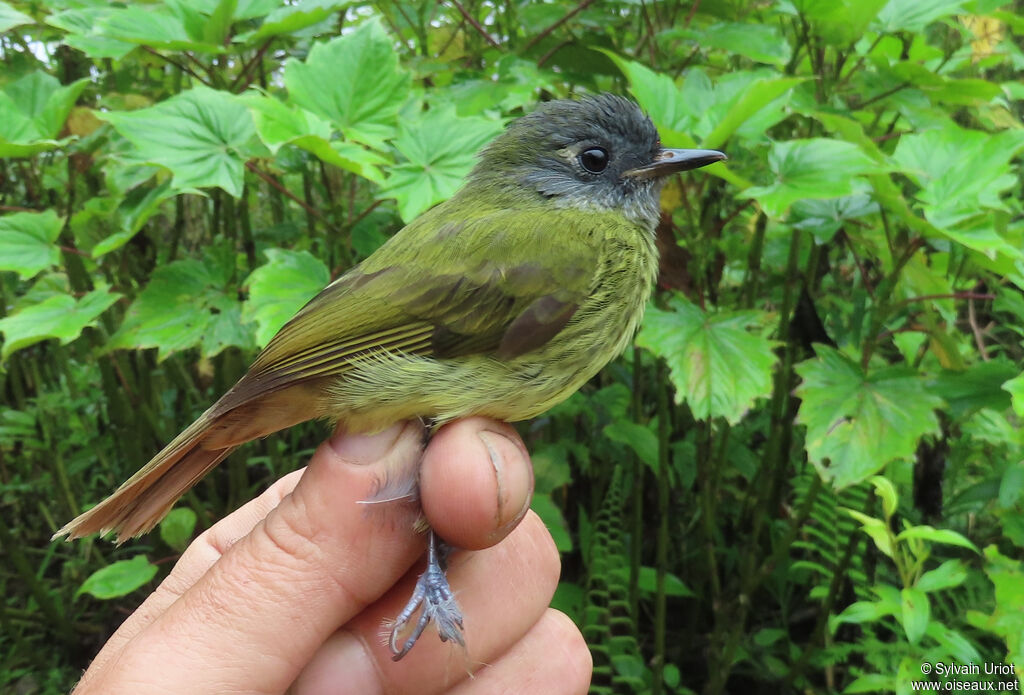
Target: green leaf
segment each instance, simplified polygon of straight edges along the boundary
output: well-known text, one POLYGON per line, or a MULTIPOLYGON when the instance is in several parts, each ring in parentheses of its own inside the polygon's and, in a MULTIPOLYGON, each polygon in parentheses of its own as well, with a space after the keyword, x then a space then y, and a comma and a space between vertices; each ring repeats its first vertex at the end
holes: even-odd
MULTIPOLYGON (((665 572, 665 595, 676 597, 691 597, 695 596, 692 590, 678 577, 670 572, 665 572)), ((638 575, 638 589, 648 595, 654 595, 657 591, 657 569, 649 566, 641 566, 638 575)), ((618 567, 611 571, 624 580, 628 581, 630 571, 628 567, 618 567)))
POLYGON ((255 125, 261 139, 272 153, 276 153, 280 147, 286 144, 292 144, 313 154, 323 161, 360 175, 376 183, 383 183, 384 177, 379 166, 387 161, 384 157, 355 143, 340 141, 331 141, 331 127, 326 121, 295 105, 287 105, 277 99, 252 92, 239 98, 251 109, 255 125))
POLYGON ((103 600, 115 598, 126 595, 146 584, 155 576, 158 569, 156 565, 149 562, 145 555, 138 555, 128 560, 121 560, 97 570, 86 579, 76 592, 76 596, 86 593, 103 600))
MULTIPOLYGON (((1021 374, 1001 384, 1001 388, 1010 394, 1012 407, 1015 414, 1019 417, 1024 417, 1024 374, 1021 374)), ((0 224, 2 224, 2 218, 0 218, 0 224)))
POLYGON ((841 624, 848 623, 858 624, 875 622, 884 617, 894 615, 893 609, 886 602, 858 601, 846 607, 838 616, 828 618, 830 631, 834 633, 841 624))
POLYGON ((995 225, 991 210, 1009 210, 1001 195, 1019 183, 1010 163, 1024 148, 1024 131, 1014 130, 993 134, 963 129, 951 124, 944 128, 902 137, 892 157, 906 175, 921 187, 916 197, 921 201, 927 219, 953 240, 982 253, 991 254, 998 252, 1019 258, 1024 256, 1018 245, 1007 239, 995 225))
POLYGON ((901 622, 909 642, 913 645, 917 644, 925 633, 930 619, 930 605, 927 595, 922 591, 913 587, 901 590, 901 622))
POLYGON ((734 102, 723 118, 719 119, 713 131, 704 138, 701 144, 705 148, 715 149, 722 146, 736 130, 756 114, 805 79, 802 78, 782 78, 778 79, 759 79, 745 88, 741 97, 734 102))
POLYGON ((1002 636, 1006 643, 1007 650, 1006 661, 1014 664, 1019 674, 1024 666, 1024 613, 1021 609, 1024 604, 1024 563, 1001 554, 996 546, 991 545, 985 548, 984 554, 986 561, 985 572, 995 588, 995 607, 991 615, 986 615, 972 612, 968 614, 968 621, 975 626, 1002 636))
POLYGON ((740 198, 756 198, 767 214, 780 218, 794 202, 803 199, 825 199, 846 196, 854 193, 855 177, 865 174, 883 172, 884 168, 853 143, 824 138, 793 140, 774 143, 769 156, 769 167, 776 177, 775 182, 767 186, 750 188, 739 193, 740 198))
POLYGON ((107 343, 106 350, 129 348, 158 348, 158 360, 162 361, 172 353, 193 347, 201 347, 203 356, 211 356, 228 344, 250 347, 249 329, 244 327, 237 312, 238 302, 234 290, 227 286, 228 272, 208 259, 204 262, 192 258, 160 266, 153 274, 149 283, 130 307, 121 326, 107 343), (225 328, 238 342, 225 341, 225 328))
POLYGON ((886 522, 880 519, 876 519, 856 510, 845 508, 844 510, 853 518, 860 522, 862 526, 862 530, 873 540, 876 546, 882 553, 891 558, 895 555, 891 536, 886 522))
POLYGON ((159 528, 160 537, 167 545, 179 552, 183 552, 191 540, 195 527, 197 519, 195 512, 191 508, 185 507, 172 509, 160 523, 159 528))
POLYGON ((677 295, 671 300, 669 312, 652 306, 648 310, 636 343, 667 360, 678 403, 687 402, 697 419, 722 417, 732 424, 737 423, 757 399, 768 396, 772 389, 772 373, 777 359, 773 351, 776 343, 748 331, 764 320, 765 314, 754 311, 708 313, 677 295))
POLYGON ((941 398, 929 392, 923 379, 914 370, 899 366, 882 368, 867 374, 857 364, 841 353, 824 345, 815 344, 818 358, 803 362, 795 368, 804 381, 795 392, 802 401, 798 413, 798 422, 807 427, 806 447, 810 459, 825 480, 840 488, 862 481, 895 459, 908 459, 913 456, 919 438, 940 428, 934 410, 943 406, 941 398))
POLYGON ((17 272, 23 279, 29 279, 44 269, 57 265, 60 260, 60 253, 56 242, 64 221, 50 208, 41 213, 21 212, 0 216, 0 270, 17 272))
POLYGON ((745 22, 741 23, 717 23, 702 29, 697 34, 700 46, 704 48, 716 48, 747 57, 757 62, 768 63, 781 67, 787 63, 791 56, 791 47, 777 27, 772 25, 745 22))
POLYGON ((134 237, 144 225, 159 209, 163 202, 176 196, 169 179, 168 179, 154 186, 143 186, 137 187, 128 192, 117 208, 117 218, 120 222, 121 230, 97 242, 90 251, 94 259, 120 248, 134 237))
POLYGON ((0 93, 0 157, 26 157, 59 147, 63 142, 55 139, 60 133, 75 102, 90 79, 84 78, 62 87, 56 78, 38 70, 5 85, 0 93))
POLYGON ((477 161, 476 154, 482 147, 501 131, 501 122, 481 117, 458 117, 452 104, 433 108, 416 121, 401 123, 399 135, 393 144, 408 161, 391 168, 386 182, 380 193, 397 198, 399 211, 404 221, 408 222, 435 204, 448 198, 458 190, 477 161))
POLYGON ((173 51, 190 51, 206 53, 224 53, 225 47, 213 41, 204 40, 201 21, 194 21, 202 16, 196 11, 175 2, 164 5, 148 6, 137 4, 111 10, 98 24, 95 33, 101 36, 124 42, 173 51))
POLYGON ((1001 411, 1009 407, 1011 399, 1005 388, 1005 382, 1018 368, 1008 360, 995 359, 975 363, 967 367, 964 371, 942 370, 929 380, 929 391, 943 398, 948 404, 951 416, 958 420, 984 408, 1001 411))
POLYGON ((966 564, 962 561, 957 559, 952 559, 944 562, 938 567, 922 574, 915 584, 916 588, 923 592, 939 591, 959 586, 967 579, 968 573, 966 564))
POLYGON ((63 344, 67 344, 78 338, 84 328, 95 324, 95 320, 121 296, 116 293, 111 293, 105 286, 90 292, 77 301, 68 294, 51 296, 40 303, 28 306, 0 320, 0 330, 4 335, 4 342, 0 358, 5 359, 15 351, 50 338, 56 338, 63 344))
POLYGON ((1018 462, 1009 464, 1004 472, 1000 482, 998 499, 1001 507, 1005 509, 1012 509, 1021 497, 1021 493, 1024 488, 1024 463, 1018 462))
POLYGON ((886 519, 890 519, 894 515, 898 508, 898 496, 894 485, 886 478, 882 476, 873 476, 869 479, 875 489, 875 492, 882 501, 884 514, 886 519))
POLYGON ((962 535, 954 531, 946 529, 936 529, 928 525, 921 525, 908 528, 897 535, 896 540, 900 542, 911 539, 921 539, 931 542, 957 546, 966 548, 975 552, 979 552, 976 546, 969 540, 962 535))
POLYGON ((250 113, 240 101, 231 94, 202 87, 198 87, 177 95, 152 107, 129 112, 116 112, 99 114, 111 122, 116 130, 133 143, 142 162, 166 167, 174 175, 174 186, 178 190, 218 186, 236 198, 242 195, 245 161, 260 153, 255 144, 255 130, 250 113))
POLYGON ((658 471, 658 445, 657 436, 648 428, 638 423, 623 419, 614 421, 603 428, 603 434, 611 440, 630 447, 641 461, 653 471, 658 471))
POLYGON ((878 14, 875 23, 876 30, 885 33, 894 33, 903 31, 911 33, 921 32, 930 24, 945 17, 963 13, 963 0, 890 0, 878 14))
POLYGON ((328 19, 335 11, 354 3, 350 0, 300 0, 293 5, 278 7, 265 17, 258 29, 235 36, 234 41, 253 45, 279 35, 291 34, 328 19))
POLYGON ((307 252, 271 248, 263 251, 269 261, 253 271, 244 283, 250 294, 243 306, 242 319, 247 322, 255 321, 257 325, 256 341, 259 346, 265 346, 283 325, 307 302, 326 286, 330 279, 329 271, 323 263, 307 252))
POLYGON ((548 494, 534 494, 530 507, 540 518, 547 528, 552 537, 559 552, 569 552, 573 550, 572 538, 569 534, 562 512, 548 494))
POLYGON ((365 23, 349 34, 331 41, 314 45, 305 62, 289 60, 285 67, 284 78, 290 101, 329 121, 341 129, 346 139, 356 140, 377 149, 383 149, 386 141, 394 135, 399 109, 409 94, 410 77, 399 65, 392 41, 377 19, 365 23))
POLYGON ((136 48, 136 44, 105 37, 98 33, 99 27, 117 8, 98 6, 67 9, 63 11, 48 15, 45 19, 45 23, 68 32, 62 39, 65 44, 83 52, 89 57, 98 59, 109 58, 120 60, 136 48))
POLYGON ((0 2, 0 33, 3 33, 14 27, 26 24, 31 24, 35 22, 32 17, 16 10, 5 2, 0 2))

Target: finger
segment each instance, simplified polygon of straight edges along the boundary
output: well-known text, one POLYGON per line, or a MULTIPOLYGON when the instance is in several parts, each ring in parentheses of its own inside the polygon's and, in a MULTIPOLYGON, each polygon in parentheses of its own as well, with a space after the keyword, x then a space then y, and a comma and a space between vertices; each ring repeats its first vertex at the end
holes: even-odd
POLYGON ((382 523, 381 513, 369 515, 359 501, 366 498, 378 481, 380 468, 417 462, 421 454, 422 429, 418 424, 405 423, 375 437, 336 437, 319 448, 293 491, 248 534, 226 549, 222 557, 186 592, 145 629, 138 633, 106 672, 108 686, 95 692, 114 692, 118 684, 144 673, 148 683, 174 683, 179 692, 284 692, 323 640, 392 585, 422 552, 424 542, 401 513, 402 523, 382 523))
POLYGON ((451 423, 434 434, 425 453, 420 475, 420 492, 423 511, 433 529, 448 543, 459 548, 480 549, 493 545, 509 534, 528 510, 533 487, 533 471, 526 448, 518 434, 510 425, 481 417, 473 417, 451 423), (490 465, 479 465, 482 460, 490 465))
POLYGON ((100 667, 117 653, 133 637, 166 611, 169 606, 198 580, 222 555, 224 550, 240 538, 246 535, 288 494, 293 490, 305 468, 286 474, 260 495, 229 515, 196 538, 181 556, 173 569, 157 588, 124 622, 107 642, 92 663, 91 668, 100 667))
POLYGON ((434 630, 428 630, 402 661, 393 663, 390 650, 381 638, 381 623, 396 614, 408 598, 421 567, 415 568, 380 601, 367 609, 342 630, 336 632, 311 661, 289 692, 296 695, 336 692, 337 683, 347 683, 353 692, 425 695, 443 691, 467 677, 468 673, 496 660, 524 637, 546 611, 559 577, 559 556, 550 535, 536 514, 528 513, 521 524, 501 543, 489 549, 455 555, 449 573, 449 578, 464 613, 468 655, 456 646, 439 641, 434 630))
POLYGON ((448 695, 489 695, 495 693, 516 693, 522 695, 584 695, 590 686, 593 664, 589 649, 579 629, 567 615, 553 609, 548 609, 537 624, 516 644, 495 662, 477 672, 475 678, 465 680, 450 691, 448 695))

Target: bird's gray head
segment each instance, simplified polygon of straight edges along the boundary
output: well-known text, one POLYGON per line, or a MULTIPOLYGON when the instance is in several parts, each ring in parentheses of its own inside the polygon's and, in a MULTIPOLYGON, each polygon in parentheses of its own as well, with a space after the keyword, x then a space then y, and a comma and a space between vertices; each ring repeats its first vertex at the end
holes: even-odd
POLYGON ((484 150, 469 180, 503 189, 505 195, 527 195, 543 198, 556 205, 584 210, 617 210, 648 230, 653 228, 659 216, 658 198, 665 175, 726 159, 724 154, 708 150, 668 150, 662 148, 657 131, 652 122, 635 103, 610 93, 578 100, 562 100, 543 103, 531 113, 515 121, 484 150))

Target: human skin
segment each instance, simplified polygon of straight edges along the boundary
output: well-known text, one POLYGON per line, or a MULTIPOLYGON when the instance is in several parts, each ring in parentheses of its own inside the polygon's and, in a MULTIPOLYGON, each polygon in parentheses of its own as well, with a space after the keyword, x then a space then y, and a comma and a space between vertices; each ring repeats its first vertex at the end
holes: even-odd
POLYGON ((569 618, 547 607, 559 577, 559 557, 547 529, 528 508, 533 483, 529 455, 513 427, 486 418, 467 418, 440 429, 422 452, 422 427, 404 422, 374 436, 337 434, 318 448, 306 469, 285 476, 263 494, 197 537, 162 583, 108 641, 81 680, 73 694, 264 693, 303 695, 326 693, 456 693, 464 695, 491 693, 586 693, 592 664, 584 639, 569 618), (403 661, 395 663, 380 636, 382 622, 403 606, 420 571, 425 538, 414 530, 415 506, 399 502, 362 505, 393 469, 413 465, 422 453, 421 504, 428 523, 453 546, 477 550, 452 555, 449 575, 464 613, 468 652, 440 641, 430 629, 403 661))

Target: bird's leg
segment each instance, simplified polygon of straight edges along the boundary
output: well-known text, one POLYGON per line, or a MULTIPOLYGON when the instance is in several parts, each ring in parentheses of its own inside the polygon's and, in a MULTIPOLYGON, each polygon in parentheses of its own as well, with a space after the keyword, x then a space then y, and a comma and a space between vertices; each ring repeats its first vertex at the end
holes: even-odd
POLYGON ((393 661, 399 661, 412 648, 431 621, 435 622, 442 641, 452 641, 464 647, 463 628, 463 618, 445 574, 447 567, 447 557, 452 548, 438 538, 433 530, 428 530, 427 567, 418 579, 412 597, 396 618, 391 630, 389 641, 393 661), (409 626, 418 611, 419 616, 410 635, 402 642, 400 633, 409 626))

